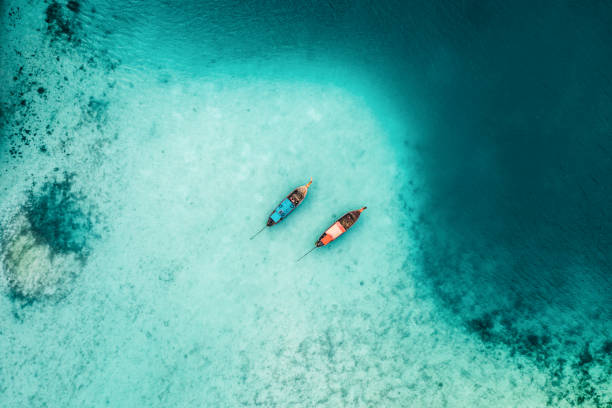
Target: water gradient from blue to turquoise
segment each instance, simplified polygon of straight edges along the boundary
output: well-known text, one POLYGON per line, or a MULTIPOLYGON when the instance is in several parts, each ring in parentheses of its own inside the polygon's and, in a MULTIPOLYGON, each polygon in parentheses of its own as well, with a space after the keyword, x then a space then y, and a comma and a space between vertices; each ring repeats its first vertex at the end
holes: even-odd
POLYGON ((56 249, 72 239, 66 227, 74 215, 81 245, 67 252, 82 255, 83 271, 58 283, 56 295, 27 300, 15 295, 5 277, 2 306, 0 396, 10 406, 156 406, 413 406, 609 406, 612 402, 612 263, 612 119, 612 7, 603 3, 458 2, 422 3, 356 1, 234 3, 230 2, 51 2, 35 6, 18 0, 2 3, 2 89, 1 189, 2 250, 5 258, 20 214, 39 227, 51 225, 56 249), (315 181, 304 208, 252 247, 240 240, 260 226, 277 196, 312 175, 315 181), (290 261, 307 249, 334 216, 367 204, 369 209, 359 226, 298 270, 290 261), (65 198, 72 213, 35 212, 58 196, 65 198), (131 395, 120 384, 142 387, 131 395), (286 263, 276 257, 284 251, 292 255, 286 263))

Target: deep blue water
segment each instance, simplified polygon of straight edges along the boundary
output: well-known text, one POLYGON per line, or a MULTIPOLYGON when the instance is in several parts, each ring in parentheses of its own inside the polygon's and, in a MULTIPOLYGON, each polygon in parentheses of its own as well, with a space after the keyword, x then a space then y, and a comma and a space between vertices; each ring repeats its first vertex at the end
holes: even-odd
MULTIPOLYGON (((4 272, 1 341, 5 367, 0 362, 0 393, 12 406, 78 404, 105 405, 91 396, 105 389, 104 378, 133 370, 128 382, 138 385, 141 356, 136 344, 127 363, 96 377, 114 350, 128 342, 120 337, 89 345, 91 330, 106 338, 117 324, 150 338, 152 321, 172 321, 187 334, 181 347, 168 332, 142 349, 158 355, 145 369, 159 372, 130 403, 166 406, 255 406, 612 406, 612 6, 605 2, 458 2, 346 1, 168 2, 49 2, 38 5, 16 0, 2 3, 2 132, 0 146, 4 272), (283 193, 313 176, 322 190, 293 215, 305 233, 298 241, 294 232, 269 244, 269 236, 250 248, 235 236, 257 225, 257 210, 265 213, 283 193), (40 393, 44 380, 25 391, 22 384, 46 364, 31 360, 40 348, 52 363, 73 325, 57 328, 48 347, 31 340, 75 309, 88 317, 75 343, 83 355, 56 369, 61 382, 48 387, 53 390, 70 389, 70 399, 52 402, 40 393), (331 218, 366 201, 370 212, 336 249, 357 259, 338 261, 331 249, 296 271, 273 256, 282 249, 291 260, 304 251, 331 218), (14 267, 51 272, 31 294, 11 281, 14 267), (219 226, 228 206, 239 211, 245 225, 219 226), (215 241, 184 225, 203 225, 213 233, 229 227, 227 238, 215 241), (178 361, 181 355, 204 355, 213 380, 200 365, 178 361), (256 211, 248 209, 249 200, 232 201, 221 185, 235 194, 249 194, 256 211), (171 287, 163 290, 142 277, 149 272, 171 287), (210 252, 194 255, 190 245, 201 242, 210 252), (159 237, 159 244, 132 244, 149 236, 159 237), (83 393, 70 378, 88 378, 83 393), (98 315, 100 309, 116 314, 110 322, 98 315), (159 357, 176 346, 176 359, 159 357), (177 303, 180 317, 164 314, 177 303), (285 272, 313 278, 278 278, 285 272), (199 330, 186 315, 205 322, 199 330), (210 332, 208 343, 190 346, 210 332), (102 298, 84 307, 94 292, 102 298), (196 299, 203 292, 211 299, 201 304, 196 299)), ((107 405, 122 405, 109 397, 107 405)))

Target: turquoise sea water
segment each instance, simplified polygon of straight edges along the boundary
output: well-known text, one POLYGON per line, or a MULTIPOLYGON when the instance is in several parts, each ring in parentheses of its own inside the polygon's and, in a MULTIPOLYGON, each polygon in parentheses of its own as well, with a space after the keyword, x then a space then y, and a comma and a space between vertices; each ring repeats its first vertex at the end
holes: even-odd
POLYGON ((0 137, 0 407, 255 407, 612 407, 612 217, 612 100, 612 8, 604 3, 410 2, 323 1, 293 2, 46 1, 0 1, 0 137), (249 241, 282 197, 312 177, 314 182, 304 203, 283 222, 249 241), (367 204, 357 224, 341 239, 295 262, 336 218, 367 204))

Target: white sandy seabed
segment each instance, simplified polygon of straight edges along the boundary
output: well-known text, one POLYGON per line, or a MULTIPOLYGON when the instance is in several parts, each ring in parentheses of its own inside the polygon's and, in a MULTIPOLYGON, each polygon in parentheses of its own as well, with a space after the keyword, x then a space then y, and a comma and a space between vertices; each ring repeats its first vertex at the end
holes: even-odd
MULTIPOLYGON (((411 198, 418 183, 411 150, 419 135, 392 110, 385 108, 384 98, 359 86, 370 78, 357 79, 355 87, 334 86, 334 79, 342 74, 335 63, 332 77, 314 81, 284 80, 248 75, 180 79, 171 72, 163 82, 158 75, 136 67, 120 66, 112 74, 90 65, 81 75, 75 68, 81 64, 76 53, 46 67, 46 103, 37 102, 35 93, 30 106, 38 112, 37 121, 53 123, 53 134, 46 136, 47 153, 26 149, 23 158, 2 157, 0 215, 6 232, 25 200, 32 183, 74 172, 74 187, 98 216, 95 236, 89 240, 90 253, 79 275, 66 281, 62 297, 42 296, 28 303, 14 298, 6 281, 7 267, 3 265, 0 304, 0 400, 3 407, 135 406, 212 407, 260 406, 323 407, 470 407, 545 406, 545 379, 530 362, 487 347, 461 329, 445 322, 430 300, 427 287, 413 279, 410 227, 417 198, 411 198), (306 200, 287 220, 251 241, 249 236, 263 226, 271 209, 293 188, 313 177, 314 182, 306 200), (368 205, 368 209, 349 233, 326 248, 316 250, 297 265, 294 261, 314 244, 320 233, 342 213, 368 205), (54 88, 54 77, 82 75, 72 85, 54 88)), ((39 56, 41 66, 49 60, 39 56)))

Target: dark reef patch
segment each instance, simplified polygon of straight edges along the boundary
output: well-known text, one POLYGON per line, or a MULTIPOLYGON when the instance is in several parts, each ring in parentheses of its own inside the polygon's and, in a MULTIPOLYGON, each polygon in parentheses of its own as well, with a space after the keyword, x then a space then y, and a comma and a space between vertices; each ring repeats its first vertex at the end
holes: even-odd
POLYGON ((26 217, 30 223, 34 235, 52 248, 54 253, 65 254, 71 252, 77 254, 79 258, 86 258, 89 250, 87 243, 89 238, 94 235, 93 230, 95 219, 92 210, 84 208, 83 204, 87 198, 80 192, 73 189, 75 174, 66 174, 60 179, 54 179, 45 183, 38 192, 30 191, 28 199, 23 209, 26 217))
POLYGON ((67 8, 73 12, 76 13, 80 12, 80 3, 74 0, 70 0, 66 5, 67 8))
POLYGON ((74 187, 75 174, 65 174, 45 182, 40 188, 32 188, 20 210, 5 227, 0 240, 0 258, 11 298, 23 305, 44 298, 63 296, 71 290, 70 283, 77 277, 84 266, 91 251, 90 240, 99 236, 94 229, 99 221, 94 206, 89 203, 86 196, 74 187))
POLYGON ((612 403, 610 396, 606 394, 605 387, 612 377, 612 358, 610 353, 606 351, 607 340, 600 348, 592 346, 588 339, 582 341, 582 346, 578 343, 582 340, 573 336, 568 330, 567 337, 552 337, 548 334, 541 334, 550 332, 548 327, 544 325, 535 333, 531 333, 520 327, 520 322, 511 321, 504 318, 504 312, 499 311, 481 316, 467 322, 466 326, 468 330, 490 345, 502 346, 510 351, 511 355, 518 354, 530 357, 545 372, 549 374, 546 390, 548 397, 548 406, 557 407, 560 401, 564 401, 573 406, 580 406, 585 403, 592 404, 597 407, 604 406, 609 407, 612 403))
MULTIPOLYGON (((53 0, 46 9, 45 12, 45 21, 47 24, 47 32, 58 38, 64 38, 70 42, 79 42, 75 35, 78 25, 77 21, 75 19, 75 15, 74 11, 69 15, 66 14, 61 4, 53 0)), ((69 3, 78 3, 74 2, 69 3)))
POLYGON ((7 76, 10 80, 0 94, 0 108, 2 115, 0 119, 0 159, 7 163, 7 159, 22 159, 35 152, 47 155, 60 152, 68 156, 72 154, 73 140, 70 136, 77 130, 81 131, 84 125, 98 131, 89 133, 97 134, 105 128, 108 104, 105 93, 101 98, 87 98, 73 86, 75 82, 83 84, 93 78, 89 69, 94 69, 98 72, 111 72, 120 64, 117 60, 110 58, 106 51, 80 46, 80 39, 86 38, 85 31, 76 17, 77 3, 69 3, 65 6, 55 1, 42 10, 48 28, 42 35, 42 42, 26 49, 1 50, 11 56, 6 62, 7 76), (59 109, 69 100, 72 104, 76 99, 83 108, 79 123, 73 129, 67 128, 58 119, 59 109))
MULTIPOLYGON (((514 264, 505 253, 491 249, 486 255, 475 254, 456 237, 450 242, 430 237, 424 242, 437 244, 431 247, 422 246, 419 255, 422 268, 420 272, 431 288, 441 306, 440 311, 449 321, 453 320, 482 341, 489 349, 500 348, 508 351, 510 355, 528 357, 540 370, 548 375, 545 390, 548 396, 548 406, 555 407, 562 401, 572 406, 612 407, 612 396, 606 393, 605 385, 612 381, 612 342, 610 338, 609 309, 605 310, 605 303, 592 305, 591 310, 572 310, 564 299, 558 299, 554 302, 540 295, 537 290, 519 285, 512 289, 515 284, 511 279, 492 286, 484 284, 495 275, 500 279, 505 279, 499 269, 514 264), (497 288, 503 283, 507 285, 505 292, 497 288)), ((419 226, 423 228, 428 223, 424 222, 419 226)))

